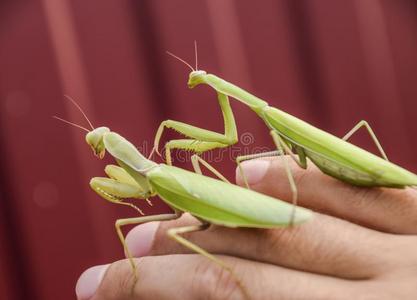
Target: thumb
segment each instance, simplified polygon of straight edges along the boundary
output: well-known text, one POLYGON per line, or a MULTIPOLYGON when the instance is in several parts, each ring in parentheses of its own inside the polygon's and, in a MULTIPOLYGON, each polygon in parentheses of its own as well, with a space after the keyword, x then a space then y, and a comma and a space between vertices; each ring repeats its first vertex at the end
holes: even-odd
POLYGON ((110 264, 105 265, 101 265, 92 267, 83 272, 79 278, 76 285, 76 295, 78 300, 87 300, 91 298, 95 293, 103 278, 110 264))

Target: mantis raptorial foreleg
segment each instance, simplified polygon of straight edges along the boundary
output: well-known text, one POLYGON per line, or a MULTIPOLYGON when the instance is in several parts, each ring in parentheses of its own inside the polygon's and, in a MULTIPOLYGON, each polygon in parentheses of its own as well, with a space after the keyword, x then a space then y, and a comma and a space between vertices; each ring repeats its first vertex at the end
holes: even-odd
POLYGON ((129 193, 128 191, 132 190, 132 187, 125 183, 122 183, 110 178, 100 177, 95 177, 90 181, 90 185, 94 191, 98 194, 103 198, 111 202, 116 204, 128 206, 134 209, 142 215, 145 215, 140 208, 131 203, 122 201, 126 198, 140 198, 145 199, 147 195, 138 193, 129 193), (106 188, 111 188, 114 194, 111 194, 105 191, 106 188))
POLYGON ((238 140, 236 126, 234 118, 227 95, 221 93, 217 93, 220 107, 223 115, 224 123, 224 134, 219 133, 189 125, 185 123, 171 120, 167 120, 162 122, 157 131, 154 142, 154 147, 151 155, 155 150, 158 154, 159 142, 165 128, 170 128, 190 138, 188 139, 172 140, 166 144, 166 150, 167 162, 171 157, 170 153, 171 149, 181 149, 193 151, 199 153, 213 149, 225 147, 235 144, 238 140))
POLYGON ((176 219, 181 215, 177 212, 173 214, 164 214, 148 216, 138 217, 134 218, 118 219, 115 224, 116 231, 125 251, 125 253, 131 265, 134 275, 135 283, 137 279, 136 266, 134 262, 133 257, 125 242, 125 238, 121 229, 122 226, 129 225, 139 224, 147 222, 156 221, 160 221, 176 219))
POLYGON ((168 165, 172 165, 171 150, 174 149, 182 149, 193 152, 198 153, 202 153, 213 149, 225 147, 225 144, 220 143, 216 142, 207 142, 195 140, 187 139, 183 139, 179 140, 172 140, 166 143, 165 148, 165 152, 166 162, 168 165))
POLYGON ((168 236, 185 247, 207 258, 223 269, 230 273, 233 278, 241 289, 246 299, 249 299, 248 293, 238 277, 237 277, 232 268, 225 263, 221 260, 195 244, 184 238, 180 234, 188 233, 198 231, 206 230, 210 225, 209 223, 203 223, 199 225, 184 226, 186 227, 171 228, 167 232, 168 236))
POLYGON ((125 202, 123 201, 128 198, 139 199, 145 199, 148 204, 152 206, 152 204, 148 198, 150 196, 148 192, 145 192, 131 176, 121 167, 113 165, 107 165, 104 172, 110 177, 95 177, 90 180, 90 185, 93 190, 103 198, 113 203, 131 207, 137 211, 142 215, 145 215, 140 208, 131 203, 125 202))
POLYGON ((210 171, 220 179, 225 182, 230 183, 223 175, 206 161, 197 155, 193 155, 191 158, 192 164, 195 172, 201 175, 202 175, 202 172, 200 167, 200 163, 203 165, 210 171))
POLYGON ((113 179, 120 183, 124 183, 133 186, 139 190, 140 192, 137 196, 133 195, 128 195, 124 194, 120 197, 127 198, 136 198, 145 199, 145 201, 149 204, 147 205, 153 206, 152 202, 148 199, 149 195, 143 192, 139 185, 137 183, 124 169, 119 166, 113 165, 107 165, 105 168, 105 172, 109 178, 113 179))
POLYGON ((356 132, 362 127, 365 127, 378 149, 381 154, 381 155, 385 160, 389 161, 386 154, 383 149, 381 145, 374 132, 366 120, 362 120, 352 128, 342 139, 346 141, 356 132))

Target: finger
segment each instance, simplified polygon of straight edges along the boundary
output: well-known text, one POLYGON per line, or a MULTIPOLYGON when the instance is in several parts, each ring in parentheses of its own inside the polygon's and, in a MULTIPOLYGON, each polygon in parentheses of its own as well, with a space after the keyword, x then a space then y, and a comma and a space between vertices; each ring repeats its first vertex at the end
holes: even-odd
MULTIPOLYGON (((405 234, 417 234, 417 191, 410 188, 403 189, 385 188, 367 188, 353 186, 324 174, 309 161, 307 170, 301 169, 290 157, 284 156, 290 163, 292 173, 294 177, 298 191, 298 199, 300 205, 307 207, 372 228, 385 232, 405 234)), ((251 187, 255 190, 289 202, 292 198, 290 187, 281 157, 275 158, 260 159, 242 162, 242 167, 251 187)), ((243 182, 237 169, 237 183, 243 186, 243 182)))
MULTIPOLYGON (((188 240, 212 253, 236 256, 242 258, 268 263, 299 270, 351 279, 360 279, 374 277, 394 267, 388 263, 399 260, 395 258, 399 250, 393 236, 370 230, 348 222, 324 215, 316 214, 312 221, 292 228, 267 229, 239 229, 213 225, 206 230, 182 235, 188 240), (380 255, 375 255, 375 249, 384 249, 380 255)), ((133 255, 137 256, 150 255, 159 255, 171 253, 188 253, 192 252, 166 236, 167 229, 171 228, 192 225, 200 222, 186 214, 179 219, 172 221, 156 223, 153 227, 145 224, 135 227, 127 236, 127 244, 133 255)), ((402 248, 405 243, 401 243, 402 248)))
POLYGON ((146 257, 136 260, 138 268, 138 280, 135 285, 129 263, 125 260, 116 262, 109 267, 91 300, 132 300, 136 299, 147 300, 163 300, 168 299, 172 300, 213 299, 244 299, 243 289, 250 299, 349 299, 362 292, 363 286, 360 282, 355 282, 295 271, 270 265, 224 256, 219 257, 228 265, 232 266, 235 274, 239 279, 239 284, 230 273, 219 267, 200 255, 166 255, 168 256, 146 257))

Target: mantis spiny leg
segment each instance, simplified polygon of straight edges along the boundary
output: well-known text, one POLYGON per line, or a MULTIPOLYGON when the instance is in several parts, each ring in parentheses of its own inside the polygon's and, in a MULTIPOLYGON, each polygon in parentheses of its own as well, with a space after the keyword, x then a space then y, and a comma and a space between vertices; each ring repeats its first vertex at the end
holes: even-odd
POLYGON ((211 225, 205 222, 203 224, 187 226, 183 227, 171 228, 167 231, 167 235, 183 246, 207 258, 223 269, 230 273, 233 278, 241 289, 246 299, 249 299, 246 289, 242 284, 240 280, 236 275, 231 267, 221 260, 200 247, 179 235, 186 233, 200 231, 205 230, 211 225))
MULTIPOLYGON (((289 154, 292 159, 301 167, 305 169, 307 167, 307 163, 306 158, 304 152, 301 148, 297 148, 298 155, 301 155, 299 160, 295 155, 282 139, 276 131, 272 130, 270 132, 275 144, 280 152, 289 154)), ((297 205, 298 197, 298 190, 296 186, 292 172, 287 160, 284 156, 280 156, 282 157, 292 193, 292 200, 293 208, 290 223, 292 226, 295 215, 295 206, 297 205)))
POLYGON ((356 132, 362 127, 365 127, 378 149, 381 154, 381 155, 385 160, 389 161, 386 154, 383 149, 380 143, 375 134, 370 126, 367 121, 363 120, 362 120, 352 128, 342 139, 346 141, 356 132))
POLYGON ((248 183, 247 178, 241 165, 241 162, 247 160, 255 159, 265 157, 281 155, 280 151, 279 150, 275 150, 275 151, 264 152, 260 153, 246 155, 238 156, 236 159, 236 163, 238 167, 239 171, 242 176, 244 182, 247 189, 250 189, 250 187, 248 183))
POLYGON ((296 204, 297 206, 298 195, 298 191, 290 168, 286 159, 282 154, 289 154, 290 156, 301 168, 306 169, 307 165, 306 157, 304 152, 302 148, 296 147, 297 155, 298 153, 299 159, 296 156, 288 146, 282 139, 276 131, 272 130, 271 129, 270 133, 278 150, 256 154, 242 156, 238 157, 236 161, 245 184, 247 188, 250 188, 245 174, 241 166, 241 162, 245 160, 264 157, 271 156, 281 156, 283 160, 285 169, 289 182, 292 193, 292 201, 294 208, 292 213, 291 220, 290 224, 292 224, 294 219, 295 209, 296 204))
MULTIPOLYGON (((174 140, 169 142, 166 147, 168 152, 172 149, 178 148, 176 149, 194 150, 191 146, 193 143, 208 142, 213 144, 206 145, 206 151, 216 148, 225 147, 235 144, 238 140, 237 135, 237 131, 233 113, 230 106, 228 96, 222 93, 217 93, 219 104, 223 115, 224 123, 224 134, 219 133, 197 127, 181 122, 170 120, 163 121, 160 125, 157 131, 154 142, 154 146, 151 155, 155 151, 158 153, 159 142, 165 128, 170 128, 192 139, 189 140, 174 140)), ((170 157, 170 153, 168 153, 168 157, 170 157)))
MULTIPOLYGON (((238 156, 236 159, 236 164, 238 165, 239 171, 242 176, 246 188, 250 189, 250 187, 248 183, 247 178, 241 165, 241 162, 248 160, 250 160, 264 157, 279 156, 283 154, 280 150, 273 150, 275 151, 271 151, 253 154, 238 156)), ((291 156, 297 164, 301 167, 305 169, 306 167, 306 158, 304 153, 301 148, 297 148, 297 152, 300 157, 301 158, 297 159, 290 149, 287 147, 288 151, 292 154, 291 156)))
POLYGON ((135 283, 137 281, 136 266, 134 262, 133 257, 125 242, 125 238, 121 229, 122 226, 129 225, 139 224, 147 222, 169 220, 176 219, 181 215, 177 212, 173 214, 164 214, 148 216, 138 217, 132 218, 120 219, 116 220, 115 225, 116 231, 119 238, 123 246, 126 255, 131 265, 134 276, 135 283))
POLYGON ((166 143, 165 148, 165 152, 166 162, 168 165, 172 165, 171 149, 183 149, 189 151, 195 152, 200 154, 206 151, 212 150, 213 149, 227 147, 228 145, 223 144, 216 142, 208 142, 189 139, 183 139, 179 140, 172 140, 166 143))
POLYGON ((200 163, 203 165, 210 171, 220 179, 225 182, 228 183, 230 183, 223 175, 206 161, 197 155, 195 153, 191 158, 192 164, 195 172, 201 175, 202 175, 202 172, 200 167, 200 163))

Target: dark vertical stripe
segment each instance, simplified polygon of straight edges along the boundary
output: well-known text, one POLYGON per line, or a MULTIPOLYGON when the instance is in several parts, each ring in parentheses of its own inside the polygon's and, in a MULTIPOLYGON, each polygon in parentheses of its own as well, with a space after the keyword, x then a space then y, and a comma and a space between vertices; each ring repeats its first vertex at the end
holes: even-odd
MULTIPOLYGON (((13 294, 19 299, 25 300, 30 299, 34 300, 39 299, 35 292, 33 285, 33 281, 30 280, 31 276, 30 267, 28 260, 29 254, 25 251, 29 248, 25 246, 23 232, 19 222, 18 214, 15 208, 16 196, 13 186, 12 180, 10 174, 15 174, 8 164, 7 155, 5 148, 5 139, 1 130, 5 126, 1 126, 0 129, 0 213, 0 224, 4 229, 4 242, 3 246, 7 257, 3 258, 7 266, 8 282, 12 285, 10 288, 13 294)), ((0 118, 0 124, 3 124, 2 120, 0 118)))
POLYGON ((308 110, 312 112, 315 122, 320 123, 320 127, 329 128, 331 124, 329 116, 329 108, 326 103, 325 92, 322 81, 320 79, 321 72, 318 60, 318 55, 314 40, 314 34, 306 2, 300 1, 288 1, 288 9, 289 19, 295 29, 296 36, 295 40, 295 47, 293 47, 296 51, 303 68, 301 76, 306 91, 305 94, 310 97, 308 103, 307 101, 308 110))
POLYGON ((132 13, 136 22, 135 27, 138 45, 140 47, 144 50, 145 55, 144 60, 146 68, 147 78, 147 85, 151 88, 152 98, 151 102, 155 105, 154 110, 157 115, 157 120, 165 120, 169 116, 169 112, 172 111, 171 103, 173 103, 172 98, 168 90, 168 79, 165 74, 162 62, 167 61, 162 58, 166 53, 161 44, 160 39, 157 35, 156 25, 152 17, 153 15, 150 3, 149 1, 137 1, 135 0, 131 1, 132 13))

